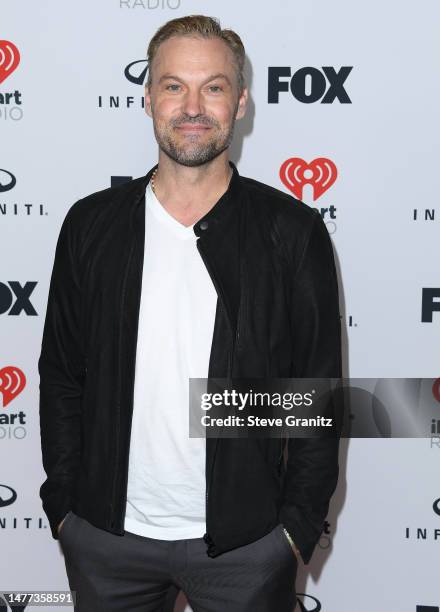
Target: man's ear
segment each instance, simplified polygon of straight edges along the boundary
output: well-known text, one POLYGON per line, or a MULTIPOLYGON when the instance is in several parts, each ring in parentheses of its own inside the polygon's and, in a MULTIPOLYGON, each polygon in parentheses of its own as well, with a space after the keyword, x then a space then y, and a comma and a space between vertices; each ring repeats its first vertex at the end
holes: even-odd
POLYGON ((145 111, 148 116, 152 117, 151 104, 151 99, 150 90, 147 84, 145 86, 145 111))
POLYGON ((238 120, 242 118, 245 114, 247 106, 248 98, 248 88, 244 87, 242 92, 239 98, 239 101, 236 116, 236 120, 238 120))

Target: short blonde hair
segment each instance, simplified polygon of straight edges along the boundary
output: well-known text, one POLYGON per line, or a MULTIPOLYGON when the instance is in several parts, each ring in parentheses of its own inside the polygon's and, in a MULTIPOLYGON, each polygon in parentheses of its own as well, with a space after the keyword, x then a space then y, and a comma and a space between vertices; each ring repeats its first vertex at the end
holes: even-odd
POLYGON ((151 87, 151 66, 160 44, 173 36, 199 36, 205 38, 211 38, 215 37, 219 38, 225 42, 231 50, 234 56, 236 67, 238 87, 240 94, 245 86, 245 81, 243 72, 245 57, 245 51, 244 46, 239 35, 230 29, 222 29, 219 20, 215 18, 202 15, 190 15, 184 17, 176 18, 167 22, 157 30, 150 42, 147 49, 148 73, 147 86, 151 87))

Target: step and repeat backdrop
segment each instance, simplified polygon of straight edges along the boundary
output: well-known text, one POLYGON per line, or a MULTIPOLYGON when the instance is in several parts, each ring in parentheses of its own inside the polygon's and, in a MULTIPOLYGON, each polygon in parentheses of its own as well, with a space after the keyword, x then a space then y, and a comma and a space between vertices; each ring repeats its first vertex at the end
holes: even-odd
MULTIPOLYGON (((143 100, 147 43, 158 27, 173 17, 197 13, 214 16, 241 35, 247 51, 246 73, 251 95, 247 116, 237 124, 231 155, 241 174, 265 182, 319 209, 332 238, 340 281, 345 377, 440 377, 440 206, 438 201, 440 65, 438 30, 440 7, 435 1, 379 0, 359 4, 344 0, 234 2, 227 0, 77 0, 73 2, 0 0, 0 490, 0 590, 61 590, 69 588, 60 544, 52 539, 38 491, 45 477, 41 463, 38 411, 38 359, 55 246, 62 221, 71 204, 87 194, 146 173, 157 160, 157 146, 143 100)), ((297 580, 298 612, 439 612, 440 494, 440 437, 431 421, 426 427, 432 434, 420 439, 344 439, 341 444, 339 485, 331 504, 323 536, 308 567, 300 564, 297 580)), ((180 594, 175 610, 191 610, 180 594)), ((0 597, 0 610, 10 609, 0 597)))

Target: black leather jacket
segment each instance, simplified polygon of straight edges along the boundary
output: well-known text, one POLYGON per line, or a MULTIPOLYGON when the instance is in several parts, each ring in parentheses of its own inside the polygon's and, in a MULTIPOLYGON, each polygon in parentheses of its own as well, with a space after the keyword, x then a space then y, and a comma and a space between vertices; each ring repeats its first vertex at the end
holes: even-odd
MULTIPOLYGON (((138 321, 140 301, 145 227, 145 189, 156 165, 145 176, 119 186, 101 191, 79 200, 68 211, 59 233, 50 285, 39 364, 40 379, 40 420, 43 463, 47 478, 39 490, 54 539, 58 539, 57 526, 70 509, 99 528, 122 536, 126 498, 138 321)), ((218 297, 209 367, 209 377, 235 378, 341 377, 340 321, 336 272, 330 237, 319 212, 285 193, 241 175, 230 161, 233 174, 227 191, 194 227, 198 249, 218 293, 218 297)), ((338 439, 302 438, 288 439, 288 461, 282 457, 286 439, 206 438, 206 488, 207 554, 211 557, 256 540, 282 522, 293 537, 305 563, 309 561, 320 536, 338 477, 338 439)))

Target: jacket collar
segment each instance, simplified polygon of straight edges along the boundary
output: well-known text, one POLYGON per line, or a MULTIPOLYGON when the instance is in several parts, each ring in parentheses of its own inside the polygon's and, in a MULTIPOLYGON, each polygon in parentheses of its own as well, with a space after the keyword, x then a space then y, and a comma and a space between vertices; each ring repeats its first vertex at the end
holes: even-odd
MULTIPOLYGON (((228 217, 236 202, 241 188, 240 176, 236 166, 233 162, 229 161, 229 164, 233 172, 227 189, 225 192, 208 212, 195 223, 193 228, 196 235, 199 237, 211 232, 221 226, 223 221, 228 217)), ((153 173, 158 166, 156 163, 141 180, 142 189, 139 193, 139 201, 145 193, 145 189, 150 181, 153 173)))

